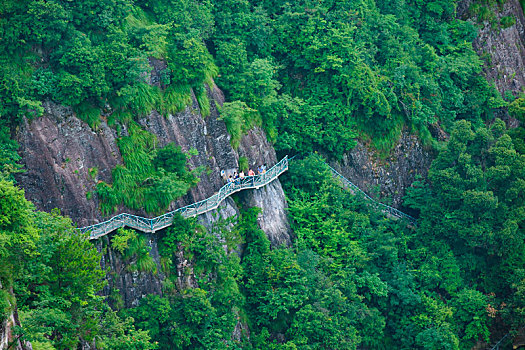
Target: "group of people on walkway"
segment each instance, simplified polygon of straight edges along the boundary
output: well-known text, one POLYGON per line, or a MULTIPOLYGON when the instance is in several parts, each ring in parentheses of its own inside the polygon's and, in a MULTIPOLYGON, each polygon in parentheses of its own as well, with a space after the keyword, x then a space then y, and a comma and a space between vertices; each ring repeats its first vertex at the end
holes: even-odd
MULTIPOLYGON (((256 175, 255 171, 250 168, 246 174, 242 169, 240 172, 235 171, 227 177, 226 178, 226 174, 224 170, 221 171, 221 176, 229 183, 237 183, 237 184, 243 179, 247 177, 255 176, 256 175)), ((263 164, 257 167, 257 174, 259 175, 266 173, 266 164, 263 164)))

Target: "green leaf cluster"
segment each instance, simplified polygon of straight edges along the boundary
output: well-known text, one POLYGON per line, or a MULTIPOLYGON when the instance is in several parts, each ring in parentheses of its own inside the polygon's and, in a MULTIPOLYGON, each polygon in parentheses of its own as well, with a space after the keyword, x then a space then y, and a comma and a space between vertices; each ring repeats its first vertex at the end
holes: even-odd
POLYGON ((120 204, 128 208, 138 210, 142 209, 149 213, 159 213, 164 212, 171 202, 185 194, 198 180, 193 172, 189 172, 186 167, 187 155, 182 152, 180 146, 170 144, 160 149, 156 148, 156 137, 134 122, 130 122, 127 130, 129 135, 121 137, 118 142, 124 164, 116 166, 112 171, 113 182, 111 185, 102 181, 97 184, 96 192, 100 200, 100 210, 107 215, 113 213, 120 204))
POLYGON ((56 209, 50 213, 38 212, 24 197, 23 191, 15 187, 12 182, 0 178, 0 318, 2 322, 16 310, 19 316, 21 327, 14 327, 13 337, 31 342, 35 348, 50 349, 73 349, 79 347, 81 343, 103 345, 107 349, 154 349, 155 345, 150 342, 149 333, 135 329, 131 319, 122 320, 103 304, 103 299, 99 294, 105 284, 104 278, 105 273, 100 266, 101 255, 87 237, 78 233, 70 219, 62 217, 56 209))
POLYGON ((230 142, 234 149, 238 148, 242 137, 246 132, 255 126, 261 126, 260 117, 258 111, 250 108, 243 101, 235 101, 231 102, 226 102, 221 106, 219 107, 220 117, 219 119, 225 122, 227 130, 231 137, 230 142))
MULTIPOLYGON (((464 119, 478 124, 493 117, 493 111, 506 104, 481 75, 482 62, 471 47, 477 28, 470 22, 456 19, 454 0, 411 1, 342 1, 300 2, 214 0, 198 2, 191 0, 165 0, 145 1, 113 0, 77 2, 55 0, 50 2, 9 0, 1 7, 0 96, 4 102, 0 111, 15 127, 23 116, 37 116, 43 113, 41 101, 50 99, 59 103, 73 106, 79 116, 95 129, 101 116, 127 121, 156 109, 165 114, 181 111, 190 102, 192 88, 204 117, 212 112, 205 83, 212 89, 214 77, 229 100, 247 104, 245 108, 257 111, 270 139, 280 153, 322 151, 337 159, 354 146, 357 137, 370 140, 371 145, 385 154, 394 146, 404 128, 408 127, 430 142, 429 126, 438 123, 449 132, 455 120, 464 119), (158 69, 160 59, 165 65, 159 73, 161 81, 152 81, 151 69, 158 69)), ((477 1, 471 6, 482 9, 495 5, 495 1, 477 1)), ((237 120, 244 130, 252 125, 250 120, 237 120)), ((238 140, 238 127, 232 127, 232 140, 238 140)), ((512 19, 503 19, 503 26, 511 25, 512 19)))

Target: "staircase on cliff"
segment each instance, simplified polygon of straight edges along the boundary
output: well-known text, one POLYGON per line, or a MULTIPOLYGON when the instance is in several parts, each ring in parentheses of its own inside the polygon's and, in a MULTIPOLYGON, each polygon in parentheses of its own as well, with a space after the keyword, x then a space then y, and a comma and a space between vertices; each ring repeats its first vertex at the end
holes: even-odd
MULTIPOLYGON (((119 214, 104 222, 77 229, 82 233, 89 232, 89 239, 97 239, 112 232, 117 229, 126 226, 143 232, 152 233, 172 225, 173 217, 178 213, 186 218, 193 217, 207 212, 216 209, 224 199, 239 191, 247 189, 257 189, 270 183, 276 179, 283 173, 288 170, 289 160, 286 155, 283 159, 263 174, 238 179, 225 185, 214 195, 206 199, 172 211, 154 218, 147 218, 126 213, 119 214)), ((378 202, 373 199, 355 185, 334 169, 327 165, 333 176, 339 179, 344 187, 355 193, 362 193, 365 199, 369 200, 371 204, 388 216, 397 218, 406 219, 413 224, 417 224, 416 219, 394 208, 378 202)))

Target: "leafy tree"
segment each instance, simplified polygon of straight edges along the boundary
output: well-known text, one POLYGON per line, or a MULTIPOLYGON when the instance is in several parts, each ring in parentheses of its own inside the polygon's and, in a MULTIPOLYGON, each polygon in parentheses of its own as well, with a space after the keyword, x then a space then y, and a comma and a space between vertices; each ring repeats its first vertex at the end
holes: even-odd
POLYGON ((90 342, 101 337, 106 339, 107 348, 116 349, 153 349, 154 345, 150 343, 147 332, 135 330, 129 320, 124 323, 108 310, 103 310, 102 299, 98 294, 104 285, 103 280, 105 273, 100 267, 101 255, 86 237, 77 233, 70 220, 60 216, 56 210, 49 214, 35 211, 32 205, 24 197, 23 191, 4 179, 0 179, 0 315, 3 320, 12 312, 16 304, 23 327, 15 329, 16 336, 43 348, 69 349, 76 348, 81 341, 90 342), (102 330, 101 319, 106 320, 114 325, 115 332, 110 335, 102 330), (140 347, 133 347, 131 337, 136 336, 140 341, 140 347))
POLYGON ((187 220, 179 216, 175 216, 174 223, 161 238, 160 245, 164 271, 169 278, 165 285, 166 297, 150 296, 142 299, 139 306, 122 312, 126 316, 132 316, 140 328, 149 330, 153 340, 157 341, 160 349, 183 349, 203 347, 209 348, 224 349, 238 344, 238 340, 232 338, 232 333, 238 324, 244 300, 237 283, 242 273, 239 259, 235 252, 227 253, 215 236, 209 234, 192 219, 187 220), (188 260, 188 269, 182 272, 185 278, 193 279, 192 286, 178 291, 168 288, 170 283, 180 285, 177 267, 181 259, 188 260))
POLYGON ((130 271, 137 271, 153 273, 157 273, 157 265, 149 253, 150 249, 147 245, 147 241, 145 237, 134 232, 136 231, 120 228, 112 238, 111 243, 112 248, 119 252, 123 258, 130 271))
POLYGON ((40 239, 37 243, 38 256, 26 265, 27 277, 16 286, 15 291, 18 300, 22 303, 27 314, 27 320, 23 326, 27 331, 27 338, 31 341, 31 334, 40 333, 52 341, 56 348, 64 349, 74 347, 82 339, 89 341, 97 334, 98 328, 96 319, 97 309, 101 300, 96 294, 103 286, 102 280, 104 273, 100 267, 100 255, 92 244, 83 236, 78 234, 72 226, 70 220, 60 217, 57 211, 50 214, 36 212, 35 222, 40 234, 40 239))
POLYGON ((172 142, 165 147, 158 150, 153 160, 153 164, 158 171, 161 168, 168 172, 177 174, 182 176, 187 174, 186 165, 187 156, 183 153, 180 146, 175 146, 172 142))
POLYGON ((524 98, 523 96, 516 99, 511 103, 510 104, 508 109, 510 115, 519 120, 523 123, 525 123, 525 96, 524 98))
POLYGON ((136 328, 132 318, 123 319, 119 318, 115 312, 110 309, 105 311, 104 316, 101 326, 101 331, 100 340, 96 343, 102 348, 116 350, 144 350, 157 349, 159 345, 150 341, 151 338, 148 331, 144 331, 136 328))
POLYGON ((189 85, 196 88, 200 88, 204 82, 213 77, 216 73, 216 69, 211 56, 202 42, 199 37, 174 33, 173 35, 175 40, 168 46, 168 63, 172 73, 172 80, 174 84, 183 85, 189 85))
MULTIPOLYGON (((24 192, 14 186, 12 182, 0 178, 0 263, 0 278, 3 301, 7 298, 7 294, 13 286, 13 282, 24 276, 24 266, 26 261, 37 256, 37 247, 36 242, 38 239, 39 233, 33 225, 32 206, 29 202, 25 200, 24 192)), ((6 309, 7 305, 3 304, 2 316, 6 316, 6 309)))

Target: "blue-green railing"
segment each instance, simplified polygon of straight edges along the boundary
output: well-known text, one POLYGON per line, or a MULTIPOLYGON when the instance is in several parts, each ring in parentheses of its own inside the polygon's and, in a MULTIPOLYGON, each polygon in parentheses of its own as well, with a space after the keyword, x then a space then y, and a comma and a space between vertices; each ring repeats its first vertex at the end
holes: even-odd
POLYGON ((377 201, 372 198, 358 187, 349 180, 342 175, 333 168, 327 165, 332 173, 332 175, 340 180, 344 186, 350 189, 354 193, 360 193, 375 207, 379 210, 388 215, 403 219, 409 220, 412 224, 417 225, 417 220, 411 216, 402 212, 399 210, 377 201))
MULTIPOLYGON (((402 212, 399 210, 379 202, 375 200, 345 177, 329 165, 318 155, 315 153, 311 155, 315 156, 325 164, 331 172, 333 177, 339 179, 344 187, 348 188, 351 192, 355 194, 360 193, 363 197, 369 201, 372 206, 386 214, 386 215, 409 220, 412 224, 417 225, 417 220, 411 216, 402 212)), ((292 157, 291 156, 290 161, 298 156, 296 155, 292 157)))
MULTIPOLYGON (((174 215, 179 212, 184 218, 196 216, 217 208, 224 199, 235 193, 245 189, 259 188, 271 182, 283 173, 288 170, 289 160, 287 156, 263 174, 252 176, 248 176, 242 179, 238 179, 221 187, 218 193, 206 199, 172 211, 154 218, 147 218, 126 213, 119 214, 106 221, 93 225, 77 229, 82 233, 89 232, 89 239, 96 239, 105 235, 117 229, 125 226, 145 232, 155 232, 172 224, 174 215)), ((417 224, 417 220, 397 209, 376 201, 349 180, 327 164, 333 176, 339 179, 344 187, 348 188, 354 193, 360 193, 375 207, 379 210, 390 216, 409 220, 412 224, 417 224)))
POLYGON ((217 208, 224 199, 235 193, 245 189, 259 188, 266 185, 274 180, 284 172, 288 170, 288 158, 284 157, 281 161, 264 173, 256 176, 248 176, 242 179, 237 179, 232 182, 225 185, 214 195, 206 199, 175 210, 154 218, 147 218, 125 213, 120 214, 106 221, 79 229, 81 233, 89 232, 89 239, 96 239, 105 235, 117 229, 125 226, 145 232, 155 232, 171 225, 173 221, 173 217, 179 212, 184 218, 196 216, 217 208))

